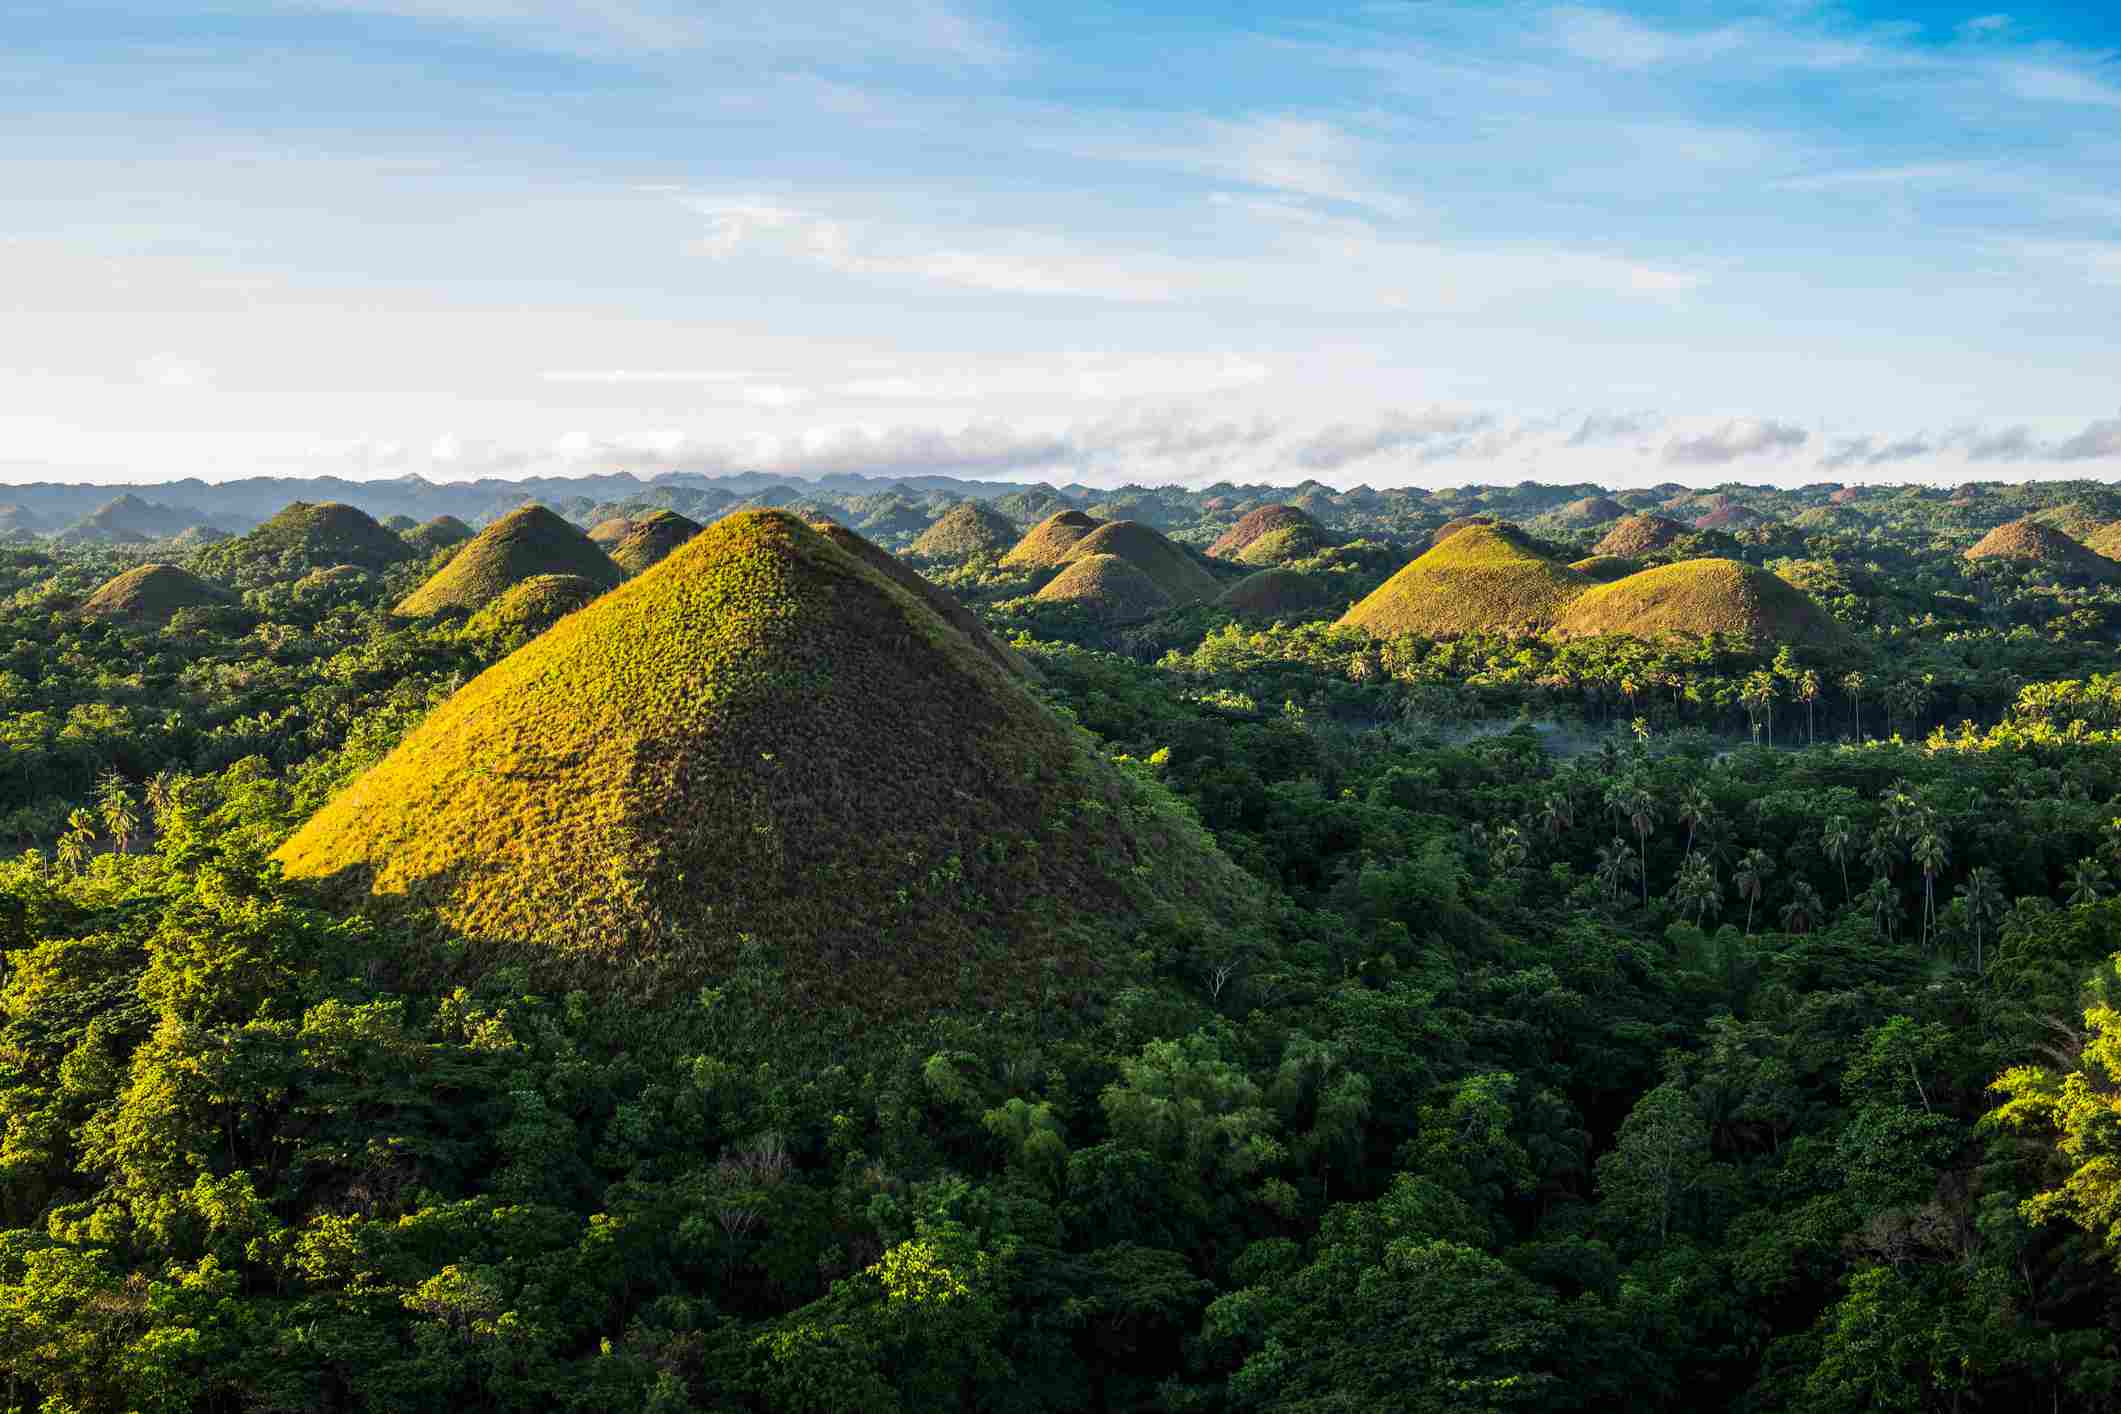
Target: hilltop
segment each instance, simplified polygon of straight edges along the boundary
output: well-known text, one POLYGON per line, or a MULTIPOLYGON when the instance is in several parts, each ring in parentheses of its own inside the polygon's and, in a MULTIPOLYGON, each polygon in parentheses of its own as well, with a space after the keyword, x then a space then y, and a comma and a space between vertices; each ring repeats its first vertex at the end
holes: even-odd
POLYGON ((1554 628, 1559 636, 1631 635, 1647 638, 1670 634, 1723 635, 1754 640, 1819 642, 1839 640, 1843 632, 1805 593, 1770 572, 1734 560, 1707 558, 1662 565, 1591 589, 1569 605, 1554 628))
POLYGON ((1180 547, 1159 532, 1138 522, 1119 521, 1102 524, 1075 543, 1066 556, 1067 563, 1095 555, 1117 555, 1147 576, 1174 604, 1185 604, 1215 597, 1221 587, 1214 577, 1180 547))
POLYGON ((1587 557, 1570 564, 1569 568, 1597 583, 1609 583, 1636 573, 1642 567, 1635 562, 1624 557, 1600 554, 1587 557))
POLYGON ((520 506, 479 533, 421 586, 397 605, 395 612, 406 618, 422 618, 449 611, 476 611, 525 579, 539 575, 576 575, 609 588, 625 577, 616 563, 572 525, 541 505, 520 506))
POLYGON ((420 550, 429 553, 469 541, 475 534, 471 527, 455 516, 441 515, 400 532, 405 540, 420 550))
POLYGON ((196 607, 219 607, 235 603, 236 595, 207 582, 178 565, 163 563, 142 564, 106 582, 82 605, 81 614, 88 618, 120 618, 144 624, 164 624, 180 609, 196 607))
POLYGON ((1013 676, 1036 679, 1039 675, 1023 656, 988 629, 971 610, 948 592, 931 583, 903 561, 854 532, 830 521, 811 521, 811 527, 844 552, 921 601, 941 619, 964 635, 989 661, 1013 676))
POLYGON ((1666 517, 1653 514, 1639 513, 1627 517, 1616 524, 1593 547, 1594 554, 1604 556, 1633 557, 1651 553, 1668 547, 1689 533, 1689 527, 1666 517))
POLYGON ((1963 553, 1968 561, 1997 559, 2035 564, 2060 577, 2103 582, 2121 576, 2121 565, 2085 547, 2064 532, 2028 517, 1996 527, 1963 553))
POLYGON ((1326 587, 1318 578, 1290 569, 1277 567, 1258 571, 1224 590, 1215 602, 1241 617, 1257 619, 1272 619, 1305 615, 1323 607, 1330 597, 1326 587))
POLYGON ((1172 600, 1141 569, 1114 553, 1097 553, 1073 560, 1035 596, 1039 601, 1076 604, 1100 618, 1110 621, 1125 621, 1146 618, 1171 606, 1172 600))
POLYGON ((1016 544, 1019 534, 1016 524, 999 511, 979 502, 966 501, 950 509, 919 534, 910 547, 911 553, 924 558, 963 561, 983 556, 1002 556, 1016 544))
POLYGON ((1430 548, 1434 548, 1463 530, 1475 527, 1493 527, 1503 524, 1497 517, 1483 513, 1450 519, 1440 526, 1431 534, 1430 548))
POLYGON ((313 503, 294 501, 248 534, 207 547, 195 556, 194 566, 207 576, 249 586, 299 578, 313 570, 348 564, 378 573, 415 556, 415 550, 405 540, 356 507, 336 502, 313 503))
POLYGON ((1179 927, 1257 928, 1259 891, 1157 787, 1117 769, 916 597, 789 514, 736 514, 490 668, 429 715, 395 750, 301 828, 277 854, 289 873, 390 906, 429 906, 481 963, 526 958, 546 978, 630 994, 679 995, 757 955, 778 968, 790 1017, 892 1020, 928 1008, 1077 1007, 1138 977, 1137 949, 1179 927))
POLYGON ((1001 558, 1002 567, 1029 569, 1057 567, 1066 562, 1075 545, 1104 523, 1078 510, 1062 510, 1052 514, 1031 529, 1001 558))
POLYGON ((533 576, 518 583, 476 613, 463 628, 464 635, 500 648, 512 648, 542 633, 563 617, 589 604, 606 591, 603 585, 579 575, 549 574, 533 576))
POLYGON ((172 537, 200 523, 196 515, 126 493, 105 503, 53 536, 55 543, 66 545, 111 544, 138 544, 172 537))
POLYGON ((1295 506, 1276 504, 1257 508, 1247 513, 1210 545, 1207 552, 1210 556, 1253 563, 1261 562, 1244 558, 1244 552, 1262 540, 1279 535, 1287 537, 1279 542, 1281 550, 1276 559, 1262 562, 1274 564, 1282 559, 1302 558, 1329 543, 1329 537, 1313 517, 1295 506), (1286 553, 1307 540, 1313 548, 1305 553, 1286 553))
POLYGON ((1569 601, 1589 587, 1589 579, 1535 551, 1514 529, 1478 523, 1461 529, 1409 564, 1346 613, 1339 622, 1385 637, 1411 633, 1435 636, 1477 631, 1518 632, 1546 627, 1569 601))
POLYGON ((699 523, 673 511, 656 510, 633 520, 625 534, 614 544, 608 547, 609 558, 628 574, 638 574, 658 563, 703 529, 699 523))

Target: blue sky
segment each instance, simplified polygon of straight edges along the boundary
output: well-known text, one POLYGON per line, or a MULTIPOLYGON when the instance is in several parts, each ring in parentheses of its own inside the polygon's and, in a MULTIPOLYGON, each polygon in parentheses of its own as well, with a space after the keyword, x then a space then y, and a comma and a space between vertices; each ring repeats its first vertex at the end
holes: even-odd
POLYGON ((683 0, 0 0, 0 123, 33 141, 0 145, 0 477, 121 479, 313 472, 444 477, 636 468, 926 471, 1095 481, 1257 479, 1440 485, 1533 478, 1615 483, 2121 476, 2121 36, 2093 8, 1364 4, 1329 9, 954 3, 687 3, 683 0))

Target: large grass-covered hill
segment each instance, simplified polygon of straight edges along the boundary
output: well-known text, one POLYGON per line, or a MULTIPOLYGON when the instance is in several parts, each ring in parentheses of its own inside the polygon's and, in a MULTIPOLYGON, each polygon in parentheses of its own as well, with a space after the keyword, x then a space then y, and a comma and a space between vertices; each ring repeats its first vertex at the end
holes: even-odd
POLYGON ((1804 641, 1822 646, 1839 640, 1842 631, 1805 593, 1772 573, 1734 560, 1705 558, 1655 567, 1587 590, 1565 607, 1553 629, 1558 635, 1575 637, 1622 633, 1650 639, 1673 634, 1705 636, 1712 633, 1751 640, 1804 641))
POLYGON ((218 607, 235 603, 235 595, 198 577, 180 566, 166 563, 146 563, 106 581, 82 606, 81 613, 88 618, 119 619, 145 624, 164 624, 181 609, 218 607))
POLYGON ((1589 578, 1539 552, 1523 535, 1507 527, 1475 523, 1461 528, 1420 556, 1347 612, 1340 622, 1385 637, 1411 633, 1434 636, 1479 631, 1535 631, 1551 625, 1564 607, 1593 583, 1589 578))
POLYGON ((1118 770, 922 601, 791 515, 751 512, 719 522, 655 568, 571 616, 467 685, 279 850, 287 871, 390 907, 429 909, 483 961, 528 960, 540 974, 602 989, 679 994, 759 953, 780 966, 792 1016, 818 1007, 884 1022, 921 1008, 1077 1002, 1111 993, 1139 970, 1136 951, 1189 924, 1256 928, 1258 891, 1158 789, 1118 770))
POLYGON ((449 611, 476 612, 520 582, 538 575, 574 575, 608 587, 623 579, 623 571, 608 555, 571 524, 541 505, 522 506, 493 523, 455 553, 443 567, 397 605, 396 613, 406 618, 424 618, 449 611))

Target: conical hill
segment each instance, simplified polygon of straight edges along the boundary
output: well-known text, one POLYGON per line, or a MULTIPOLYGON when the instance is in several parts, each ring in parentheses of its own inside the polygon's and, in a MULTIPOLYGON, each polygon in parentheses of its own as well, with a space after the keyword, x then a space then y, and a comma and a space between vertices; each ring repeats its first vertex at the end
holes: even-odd
POLYGON ((405 539, 356 507, 336 502, 312 503, 295 501, 245 535, 207 547, 198 554, 192 563, 208 577, 249 587, 277 581, 295 581, 313 570, 347 564, 378 573, 418 553, 405 539))
POLYGON ((2019 519, 1992 530, 1964 553, 1967 560, 1999 559, 2025 562, 2037 565, 2061 577, 2092 581, 2107 581, 2121 576, 2121 566, 2084 546, 2064 532, 2032 519, 2019 519))
POLYGON ((1260 507, 1248 512, 1208 547, 1208 554, 1217 558, 1236 559, 1257 542, 1278 532, 1293 531, 1304 533, 1315 545, 1322 546, 1330 540, 1315 519, 1303 510, 1289 505, 1278 504, 1260 507))
POLYGON ((1339 621, 1386 638, 1408 633, 1435 636, 1472 632, 1529 632, 1549 627, 1570 601, 1592 586, 1589 578, 1535 551, 1517 532, 1502 526, 1478 524, 1462 528, 1409 564, 1349 610, 1339 621))
POLYGON ((654 568, 572 615, 465 686, 305 825, 277 853, 289 874, 390 907, 424 905, 468 944, 473 964, 526 959, 543 981, 651 995, 683 994, 745 962, 778 966, 792 1017, 895 1019, 927 1008, 1081 1003, 1138 980, 1142 950, 1175 933, 1253 930, 1261 903, 1255 887, 1160 788, 1118 768, 915 597, 789 514, 757 511, 720 521, 654 568))
POLYGON ((443 514, 401 532, 403 538, 424 552, 430 553, 471 540, 476 535, 471 527, 456 516, 443 514))
POLYGON ((1300 615, 1313 612, 1324 606, 1331 594, 1330 585, 1321 579, 1295 570, 1277 567, 1261 570, 1230 586, 1218 598, 1217 603, 1242 617, 1261 619, 1300 615))
POLYGON ((123 619, 146 624, 163 624, 183 608, 224 606, 235 602, 235 596, 176 565, 164 563, 142 564, 106 582, 82 605, 81 614, 88 618, 123 619))
POLYGON ((1073 547, 1103 523, 1081 511, 1071 509, 1055 512, 1026 533, 1000 561, 1004 567, 1026 569, 1056 567, 1064 563, 1073 547))
POLYGON ((1068 563, 1095 555, 1117 555, 1142 572, 1175 604, 1181 605, 1214 598, 1221 587, 1215 578, 1180 547, 1154 529, 1134 521, 1117 521, 1100 525, 1074 544, 1066 556, 1068 563))
POLYGON ((961 561, 981 556, 999 556, 1009 551, 1020 539, 1016 524, 1000 512, 979 502, 967 501, 946 511, 911 543, 911 553, 925 558, 961 561))
POLYGON ((1634 514, 1616 523, 1593 548, 1595 554, 1625 557, 1637 556, 1663 549, 1689 533, 1689 527, 1669 518, 1652 514, 1634 514))
POLYGON ((624 577, 618 565, 580 531, 548 508, 533 504, 519 507, 485 528, 421 586, 396 606, 395 613, 406 618, 424 618, 452 610, 475 612, 521 581, 536 575, 558 574, 577 575, 609 588, 624 577))
POLYGON ((1093 554, 1072 561, 1034 596, 1040 601, 1075 604, 1099 618, 1116 622, 1150 617, 1171 605, 1171 599, 1138 567, 1115 554, 1093 554))
POLYGON ((1597 583, 1609 583, 1626 577, 1639 571, 1641 567, 1635 561, 1615 555, 1594 555, 1571 563, 1570 568, 1597 583))
POLYGON ((624 536, 608 548, 609 558, 628 574, 638 574, 653 566, 701 531, 702 526, 689 518, 670 510, 657 510, 635 519, 624 536))
POLYGON ((605 592, 605 586, 576 575, 537 575, 521 581, 473 615, 462 631, 469 638, 484 640, 488 644, 515 646, 540 634, 563 617, 587 605, 605 592))
POLYGON ((1714 633, 1761 641, 1833 642, 1842 638, 1842 629, 1803 592, 1770 572, 1734 560, 1705 558, 1658 566, 1591 589, 1569 605, 1554 628, 1557 635, 1567 637, 1624 634, 1650 638, 1673 634, 1704 636, 1714 633))

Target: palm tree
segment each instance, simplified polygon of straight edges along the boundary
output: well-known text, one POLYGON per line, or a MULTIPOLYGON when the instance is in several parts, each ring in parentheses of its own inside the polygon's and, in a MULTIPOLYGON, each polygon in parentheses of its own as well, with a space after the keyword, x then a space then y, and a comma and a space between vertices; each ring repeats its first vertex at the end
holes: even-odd
POLYGON ((1691 854, 1682 865, 1672 891, 1673 900, 1683 908, 1692 908, 1696 913, 1696 927, 1702 926, 1707 911, 1721 912, 1722 890, 1713 866, 1707 859, 1691 854))
POLYGON ((2094 858, 2088 857, 2079 860, 2073 868, 2069 880, 2072 889, 2066 901, 2073 906, 2095 903, 2107 895, 2109 884, 2107 873, 2103 865, 2094 858))
POLYGON ((1962 896, 1975 941, 1977 977, 1983 972, 1982 949, 1984 929, 2000 920, 2005 910, 2006 903, 1996 870, 1981 865, 1969 872, 1962 896))
POLYGON ((59 837, 55 847, 57 861, 63 871, 70 875, 78 875, 84 871, 97 832, 98 818, 86 808, 75 808, 68 817, 68 829, 59 837))
POLYGON ((1636 835, 1639 847, 1643 904, 1647 903, 1646 839, 1660 821, 1654 797, 1647 788, 1638 783, 1628 794, 1626 802, 1627 818, 1636 835))
POLYGON ((1638 872, 1639 868, 1635 855, 1628 849, 1625 838, 1616 835, 1610 845, 1598 849, 1594 877, 1604 891, 1609 904, 1616 900, 1619 889, 1627 874, 1638 872))
POLYGON ((1573 804, 1564 792, 1557 791, 1546 794, 1539 817, 1540 823, 1550 840, 1558 839, 1560 835, 1573 826, 1574 820, 1573 804))
POLYGON ((1852 703, 1852 731, 1858 741, 1862 741, 1862 733, 1860 711, 1862 693, 1867 683, 1865 675, 1859 671, 1851 671, 1843 676, 1840 682, 1843 691, 1849 695, 1852 703))
POLYGON ((1805 704, 1807 720, 1807 746, 1816 745, 1815 724, 1815 705, 1823 686, 1816 670, 1806 669, 1799 675, 1796 685, 1796 697, 1805 704))
POLYGON ((1734 875, 1734 883, 1740 895, 1748 901, 1746 932, 1749 936, 1754 911, 1761 899, 1765 884, 1775 871, 1774 861, 1762 850, 1756 847, 1747 851, 1739 863, 1738 870, 1734 875))
POLYGON ((1785 931, 1800 934, 1807 933, 1824 918, 1824 905, 1817 892, 1809 882, 1799 879, 1792 884, 1792 900, 1782 908, 1780 915, 1785 931))
POLYGON ((1896 936, 1899 913, 1899 901, 1897 893, 1887 878, 1880 876, 1873 879, 1866 892, 1866 901, 1874 921, 1874 926, 1881 935, 1891 934, 1896 936))
POLYGON ((140 823, 139 814, 131 793, 122 777, 114 771, 104 775, 98 786, 98 807, 104 829, 111 837, 119 854, 126 853, 140 823))
POLYGON ((1927 828, 1918 836, 1911 848, 1911 856, 1922 871, 1924 894, 1924 944, 1928 945, 1935 922, 1935 879, 1949 857, 1949 850, 1942 837, 1932 828, 1927 828))
POLYGON ((1845 815, 1836 814, 1828 818, 1822 829, 1820 841, 1823 852, 1829 860, 1838 866, 1844 883, 1845 902, 1853 902, 1847 871, 1847 862, 1852 845, 1851 825, 1845 815))
POLYGON ((1714 807, 1707 795, 1699 786, 1690 785, 1682 791, 1675 820, 1687 829, 1686 855, 1692 856, 1696 834, 1700 827, 1714 815, 1714 807))

